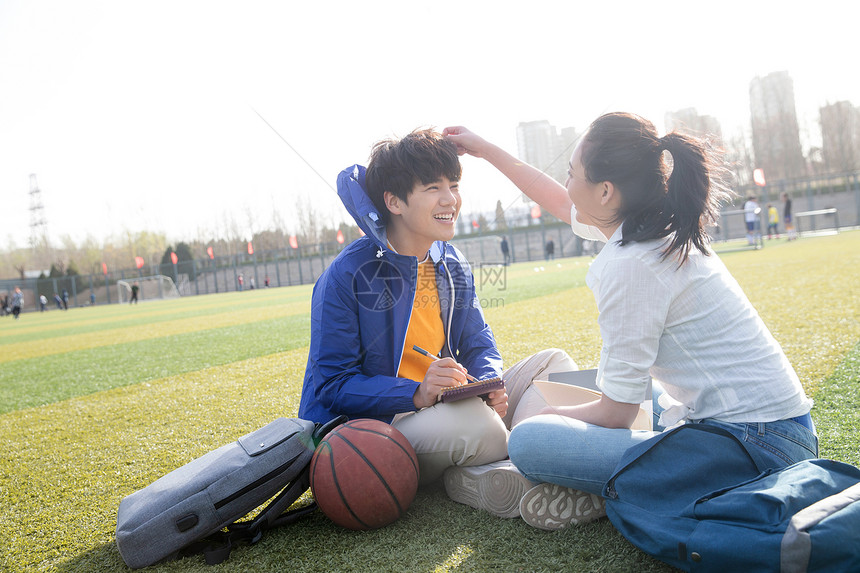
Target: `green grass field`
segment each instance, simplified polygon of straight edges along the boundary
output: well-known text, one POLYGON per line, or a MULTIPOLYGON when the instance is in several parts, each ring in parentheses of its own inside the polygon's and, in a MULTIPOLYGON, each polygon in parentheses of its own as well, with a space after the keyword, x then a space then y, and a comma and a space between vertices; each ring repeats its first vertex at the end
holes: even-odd
MULTIPOLYGON (((177 467, 280 416, 295 417, 307 353, 311 286, 304 286, 146 302, 136 306, 108 306, 24 314, 20 320, 0 320, 0 571, 121 571, 126 569, 113 542, 119 500, 177 467)), ((439 484, 422 490, 404 518, 389 527, 365 533, 338 529, 318 512, 294 525, 270 533, 259 545, 235 549, 229 561, 213 570, 236 571, 627 571, 648 572, 672 570, 635 549, 605 521, 551 533, 532 529, 520 520, 502 520, 449 501, 439 484)), ((791 242, 773 241, 764 250, 724 253, 723 258, 789 356, 815 405, 813 416, 819 428, 822 456, 860 465, 860 231, 791 242)), ((508 267, 504 281, 478 291, 507 365, 550 346, 566 349, 582 368, 595 367, 600 350, 594 299, 583 283, 590 258, 573 258, 508 267)), ((152 571, 213 571, 198 557, 152 567, 152 571)))

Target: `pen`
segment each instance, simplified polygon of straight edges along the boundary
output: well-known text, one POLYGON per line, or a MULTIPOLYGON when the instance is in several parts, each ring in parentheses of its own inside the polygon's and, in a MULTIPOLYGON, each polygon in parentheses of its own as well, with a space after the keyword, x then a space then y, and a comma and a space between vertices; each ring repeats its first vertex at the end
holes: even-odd
MULTIPOLYGON (((413 350, 423 355, 433 359, 437 359, 438 357, 431 354, 427 351, 417 345, 413 345, 413 350)), ((472 382, 479 382, 476 378, 465 372, 465 377, 472 382)))

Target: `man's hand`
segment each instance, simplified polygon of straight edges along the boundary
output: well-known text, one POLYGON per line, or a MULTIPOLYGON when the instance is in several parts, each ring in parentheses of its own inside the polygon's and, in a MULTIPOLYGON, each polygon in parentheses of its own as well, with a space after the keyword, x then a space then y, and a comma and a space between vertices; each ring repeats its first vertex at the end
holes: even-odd
POLYGON ((433 405, 438 401, 441 391, 446 388, 458 386, 467 383, 466 372, 465 368, 456 362, 453 358, 447 357, 435 360, 431 363, 423 380, 420 384, 413 397, 413 402, 418 410, 433 405))

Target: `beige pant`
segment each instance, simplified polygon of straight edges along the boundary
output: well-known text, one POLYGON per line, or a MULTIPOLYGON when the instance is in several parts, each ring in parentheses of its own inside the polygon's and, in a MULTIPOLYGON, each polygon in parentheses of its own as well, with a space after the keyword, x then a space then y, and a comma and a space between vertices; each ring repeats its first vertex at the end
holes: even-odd
POLYGON ((537 413, 545 404, 541 396, 531 384, 534 379, 546 379, 550 373, 577 370, 576 364, 564 351, 557 349, 546 349, 519 362, 504 372, 503 378, 508 396, 508 411, 503 419, 481 399, 476 397, 450 403, 439 403, 416 412, 397 414, 392 423, 411 443, 418 457, 421 485, 437 480, 447 468, 453 466, 477 466, 507 458, 507 442, 509 430, 522 420, 537 413))

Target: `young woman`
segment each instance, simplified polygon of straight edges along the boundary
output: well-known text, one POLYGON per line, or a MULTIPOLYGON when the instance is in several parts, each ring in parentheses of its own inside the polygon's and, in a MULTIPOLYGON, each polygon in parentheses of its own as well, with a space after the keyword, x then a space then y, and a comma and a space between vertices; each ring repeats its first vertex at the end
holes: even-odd
POLYGON ((587 283, 597 299, 602 344, 597 375, 601 398, 583 405, 549 408, 515 427, 509 441, 509 457, 528 478, 544 483, 527 492, 520 504, 521 514, 528 523, 548 530, 588 521, 604 514, 599 494, 624 452, 633 445, 654 436, 653 432, 629 430, 652 379, 665 391, 659 400, 660 426, 667 427, 681 422, 717 425, 733 433, 747 446, 760 468, 781 467, 817 455, 817 439, 809 413, 811 405, 783 351, 719 258, 709 249, 706 226, 716 218, 719 202, 729 194, 719 181, 723 171, 705 142, 674 132, 660 138, 651 123, 633 114, 611 113, 597 119, 573 151, 565 187, 464 128, 455 126, 444 131, 460 152, 486 159, 535 201, 561 219, 570 222, 576 235, 607 242, 588 270, 587 283), (664 153, 671 155, 671 168, 664 153))

